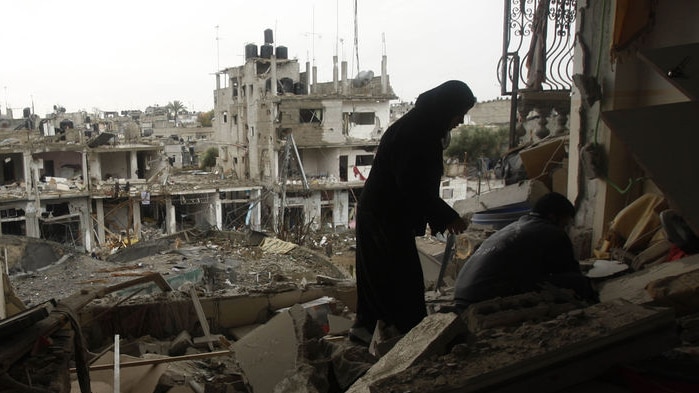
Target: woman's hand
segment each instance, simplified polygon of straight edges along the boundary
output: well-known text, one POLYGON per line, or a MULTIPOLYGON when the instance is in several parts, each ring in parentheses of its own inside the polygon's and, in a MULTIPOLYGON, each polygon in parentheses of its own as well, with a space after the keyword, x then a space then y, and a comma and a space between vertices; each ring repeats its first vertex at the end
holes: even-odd
POLYGON ((459 217, 448 224, 447 225, 447 230, 451 233, 459 234, 465 231, 468 225, 467 224, 463 219, 459 217))

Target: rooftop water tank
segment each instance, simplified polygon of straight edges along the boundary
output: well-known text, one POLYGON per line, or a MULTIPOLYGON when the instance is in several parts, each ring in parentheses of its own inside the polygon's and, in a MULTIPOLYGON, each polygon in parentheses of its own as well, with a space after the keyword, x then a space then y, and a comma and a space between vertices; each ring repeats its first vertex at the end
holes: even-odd
POLYGON ((279 59, 288 59, 288 50, 286 46, 277 46, 276 49, 276 58, 279 59))
POLYGON ((271 44, 274 42, 273 39, 273 33, 272 29, 265 29, 264 32, 264 43, 267 44, 271 44))
POLYGON ((260 51, 260 57, 264 58, 269 59, 272 57, 273 51, 274 49, 272 45, 266 44, 261 46, 260 51))
POLYGON ((255 44, 250 43, 245 46, 245 58, 246 60, 252 58, 258 57, 257 52, 257 45, 255 44))

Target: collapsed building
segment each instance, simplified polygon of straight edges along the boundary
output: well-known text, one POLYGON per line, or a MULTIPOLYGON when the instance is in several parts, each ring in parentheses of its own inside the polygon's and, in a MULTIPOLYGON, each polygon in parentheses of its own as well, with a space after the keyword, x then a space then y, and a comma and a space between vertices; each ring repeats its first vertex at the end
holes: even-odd
POLYGON ((63 131, 44 135, 34 130, 6 131, 1 147, 2 185, 0 192, 0 224, 3 234, 28 236, 70 244, 89 253, 109 245, 110 241, 134 243, 143 237, 142 222, 149 222, 156 234, 171 234, 188 227, 225 227, 225 213, 231 209, 238 211, 237 225, 243 225, 246 211, 250 210, 248 226, 253 229, 261 229, 260 210, 255 203, 261 194, 261 187, 230 180, 202 171, 184 171, 175 169, 165 154, 165 147, 172 142, 180 150, 180 142, 152 139, 125 140, 123 133, 85 131, 71 127, 63 131))

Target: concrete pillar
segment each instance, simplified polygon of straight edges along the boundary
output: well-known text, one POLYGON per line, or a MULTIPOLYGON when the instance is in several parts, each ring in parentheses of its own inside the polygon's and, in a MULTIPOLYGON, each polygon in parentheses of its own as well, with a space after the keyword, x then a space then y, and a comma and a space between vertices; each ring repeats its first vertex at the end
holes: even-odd
POLYGON ((210 216, 209 223, 216 226, 217 230, 222 230, 223 226, 222 207, 222 203, 220 199, 220 193, 213 193, 212 201, 209 206, 210 212, 210 216))
POLYGON ((311 92, 312 84, 312 73, 310 65, 310 62, 306 62, 305 66, 306 80, 307 88, 307 92, 309 93, 311 92))
POLYGON ((177 230, 176 210, 171 198, 166 198, 166 202, 165 211, 166 215, 165 219, 166 229, 166 234, 171 235, 169 234, 174 234, 177 230))
POLYGON ((277 94, 277 71, 276 56, 272 54, 271 59, 270 73, 271 91, 271 95, 274 96, 277 94))
POLYGON ((141 220, 140 201, 137 199, 131 199, 132 208, 133 228, 133 233, 136 237, 139 241, 142 237, 141 236, 142 224, 141 220))
POLYGON ((304 214, 306 223, 311 222, 313 219, 313 224, 311 225, 311 229, 316 230, 320 229, 321 213, 321 195, 319 191, 316 191, 311 194, 311 196, 305 199, 304 206, 304 214))
POLYGON ((220 91, 221 85, 220 81, 221 83, 220 77, 222 76, 218 73, 216 73, 216 89, 220 91))
POLYGON ((342 61, 341 64, 341 83, 342 91, 343 93, 347 93, 347 81, 348 65, 347 61, 342 61))
POLYGON ((89 206, 89 197, 76 203, 76 205, 79 205, 77 209, 80 213, 80 225, 83 235, 84 250, 88 252, 91 252, 93 248, 93 234, 91 218, 89 206))
MULTIPOLYGON (((250 228, 254 230, 258 231, 262 230, 261 219, 261 214, 262 210, 263 202, 261 198, 262 190, 258 189, 254 189, 250 191, 250 200, 253 205, 251 212, 251 223, 250 228)), ((273 214, 274 219, 276 219, 276 214, 273 214)))
POLYGON ((313 66, 312 70, 312 93, 317 93, 317 67, 315 66, 313 66))
POLYGON ((340 93, 339 89, 338 64, 338 56, 336 55, 334 56, 333 57, 333 77, 334 89, 335 93, 340 93))
MULTIPOLYGON (((31 169, 36 165, 32 165, 33 161, 32 157, 30 152, 23 152, 23 174, 25 181, 25 188, 27 193, 30 193, 33 186, 34 186, 34 182, 31 176, 31 169)), ((39 179, 38 175, 35 179, 39 179)))
POLYGON ((95 211, 97 219, 97 240, 100 245, 104 245, 106 241, 105 233, 104 214, 104 208, 103 199, 95 199, 95 211))
POLYGON ((388 85, 387 64, 387 56, 383 54, 381 64, 381 93, 383 94, 387 94, 388 85))
POLYGON ((345 229, 349 227, 349 195, 348 191, 344 190, 337 190, 334 192, 333 209, 333 228, 345 228, 345 229))
POLYGON ((26 230, 26 236, 34 238, 40 238, 40 229, 38 219, 40 215, 39 208, 36 208, 31 211, 27 211, 25 214, 26 230))
POLYGON ((137 151, 131 151, 129 152, 130 158, 130 162, 129 169, 130 171, 128 179, 136 179, 138 178, 137 171, 138 167, 137 160, 137 151))
POLYGON ((81 154, 82 174, 83 180, 83 184, 89 191, 90 187, 90 178, 88 170, 87 159, 87 151, 82 151, 81 154))

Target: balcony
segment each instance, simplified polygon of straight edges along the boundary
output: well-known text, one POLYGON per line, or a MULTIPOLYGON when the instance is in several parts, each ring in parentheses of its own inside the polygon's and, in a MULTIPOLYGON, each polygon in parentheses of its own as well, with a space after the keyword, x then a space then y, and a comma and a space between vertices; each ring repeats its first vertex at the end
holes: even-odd
POLYGON ((566 134, 568 118, 570 111, 570 95, 572 84, 574 33, 577 5, 577 0, 505 0, 504 8, 503 41, 502 57, 498 65, 498 77, 501 87, 501 94, 513 96, 510 118, 510 147, 515 147, 523 143, 536 141, 551 135, 557 136, 566 134))

